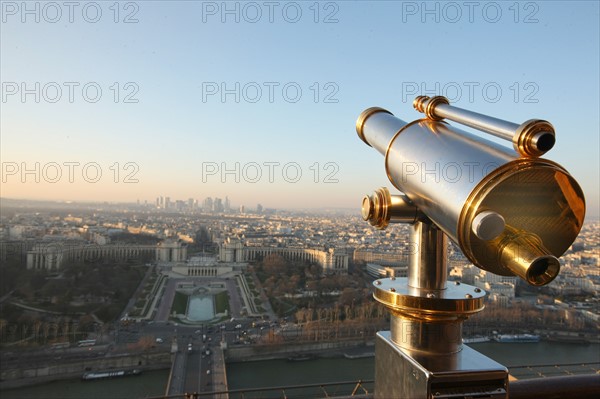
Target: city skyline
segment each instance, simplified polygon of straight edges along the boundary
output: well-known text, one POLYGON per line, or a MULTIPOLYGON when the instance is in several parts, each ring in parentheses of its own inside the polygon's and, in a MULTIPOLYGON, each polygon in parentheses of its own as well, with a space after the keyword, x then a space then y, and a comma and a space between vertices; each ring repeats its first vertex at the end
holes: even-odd
MULTIPOLYGON (((362 196, 381 186, 392 186, 386 177, 382 157, 357 138, 354 125, 359 114, 370 106, 382 106, 407 122, 422 117, 411 106, 416 95, 445 95, 457 106, 517 123, 533 118, 548 119, 557 130, 557 144, 545 157, 564 166, 581 185, 586 196, 588 217, 599 216, 599 54, 598 3, 500 3, 336 2, 312 3, 168 2, 89 3, 67 6, 61 3, 3 2, 1 34, 2 114, 1 122, 2 194, 4 198, 85 201, 133 202, 167 194, 178 199, 230 196, 246 206, 259 203, 268 208, 359 208, 362 196)), ((444 164, 437 171, 443 179, 444 164)))
MULTIPOLYGON (((33 206, 5 213, 0 228, 0 250, 5 274, 2 280, 3 320, 1 327, 3 392, 10 396, 34 388, 63 395, 74 390, 73 376, 101 381, 110 376, 142 375, 122 382, 128 396, 148 396, 148 385, 138 395, 135 380, 151 378, 156 398, 196 390, 200 392, 251 388, 240 375, 230 372, 236 361, 254 360, 252 379, 259 378, 262 355, 286 364, 278 367, 285 375, 299 375, 289 370, 289 359, 306 360, 310 353, 312 370, 321 361, 349 358, 361 381, 371 377, 374 366, 356 368, 356 357, 380 357, 372 351, 376 332, 389 327, 384 308, 376 306, 368 286, 407 279, 415 247, 408 225, 393 225, 383 232, 356 217, 283 213, 258 217, 248 214, 220 214, 150 211, 135 206, 75 208, 68 212, 33 206), (20 378, 22 370, 46 370, 42 378, 20 378), (45 383, 49 374, 59 382, 45 383), (282 343, 295 353, 282 351, 282 343), (136 369, 123 366, 126 360, 136 369), (156 375, 154 369, 166 370, 156 375)), ((552 354, 543 360, 527 353, 528 371, 537 364, 557 364, 551 368, 598 361, 591 348, 597 348, 597 304, 600 291, 598 221, 583 226, 580 235, 560 259, 561 273, 546 287, 528 287, 518 277, 492 274, 486 267, 476 267, 453 245, 446 246, 448 290, 458 286, 487 294, 485 311, 467 321, 462 331, 465 344, 484 343, 497 346, 502 353, 517 353, 509 344, 525 341, 537 351, 552 354), (571 358, 558 350, 566 344, 571 358)), ((295 385, 313 383, 313 376, 303 373, 298 380, 283 383, 295 385)), ((349 381, 345 370, 342 378, 323 373, 328 382, 349 381)), ((260 388, 272 384, 272 372, 260 388)), ((106 380, 107 389, 116 380, 106 380)), ((589 366, 579 372, 589 374, 589 366)))

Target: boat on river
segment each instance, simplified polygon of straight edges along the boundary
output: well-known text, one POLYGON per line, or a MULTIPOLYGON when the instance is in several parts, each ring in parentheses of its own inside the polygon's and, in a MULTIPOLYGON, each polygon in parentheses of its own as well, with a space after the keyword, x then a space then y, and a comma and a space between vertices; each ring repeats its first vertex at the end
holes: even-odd
POLYGON ((531 343, 540 341, 540 336, 531 334, 505 334, 496 336, 495 340, 498 342, 507 343, 531 343))
POLYGON ((82 375, 82 379, 86 381, 101 379, 121 377, 130 376, 140 375, 142 370, 134 369, 132 370, 113 370, 93 372, 88 372, 82 375))

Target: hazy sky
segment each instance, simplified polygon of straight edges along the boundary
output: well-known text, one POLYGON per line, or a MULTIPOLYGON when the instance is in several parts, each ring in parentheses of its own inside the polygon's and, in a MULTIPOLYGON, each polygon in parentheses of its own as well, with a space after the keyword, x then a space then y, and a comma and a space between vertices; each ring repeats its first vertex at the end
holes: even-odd
POLYGON ((153 201, 158 195, 179 199, 229 196, 234 205, 277 207, 359 207, 362 195, 387 184, 382 156, 357 139, 354 126, 357 117, 366 107, 382 106, 408 122, 419 117, 411 102, 417 94, 446 95, 455 105, 518 123, 535 117, 552 121, 557 131, 557 145, 545 157, 562 164, 582 184, 588 203, 588 215, 598 215, 599 147, 599 2, 572 2, 301 2, 260 1, 256 2, 142 1, 117 3, 113 0, 92 2, 2 2, 1 51, 1 125, 2 197, 44 199, 153 201))

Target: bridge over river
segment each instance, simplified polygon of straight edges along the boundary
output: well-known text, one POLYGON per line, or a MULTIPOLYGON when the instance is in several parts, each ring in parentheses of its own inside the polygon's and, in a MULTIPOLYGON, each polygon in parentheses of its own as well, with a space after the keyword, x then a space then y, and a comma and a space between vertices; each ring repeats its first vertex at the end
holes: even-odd
MULTIPOLYGON (((197 347, 191 346, 191 350, 187 347, 174 345, 173 357, 173 361, 168 380, 165 396, 172 397, 176 397, 183 394, 189 394, 220 391, 224 392, 228 391, 224 354, 220 345, 210 345, 210 341, 208 344, 201 347, 197 347)), ((211 397, 218 399, 229 399, 227 392, 222 394, 212 395, 211 397)))

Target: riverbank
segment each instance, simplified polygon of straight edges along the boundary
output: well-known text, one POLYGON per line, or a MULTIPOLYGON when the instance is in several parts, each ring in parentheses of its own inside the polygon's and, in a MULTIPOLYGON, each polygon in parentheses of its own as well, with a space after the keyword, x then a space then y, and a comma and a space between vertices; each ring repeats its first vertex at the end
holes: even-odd
POLYGON ((143 371, 141 375, 92 381, 83 381, 79 378, 75 378, 45 383, 41 385, 27 386, 14 389, 0 390, 0 398, 5 399, 70 399, 93 398, 130 399, 160 396, 164 394, 168 373, 167 369, 143 371))
POLYGON ((285 359, 296 356, 303 355, 309 355, 320 358, 335 357, 342 357, 347 353, 353 353, 362 348, 369 348, 374 349, 374 341, 366 341, 363 339, 353 339, 351 340, 340 340, 332 342, 310 342, 289 344, 289 343, 276 345, 254 345, 236 346, 228 348, 225 354, 225 359, 227 363, 243 362, 251 362, 268 360, 285 359))
MULTIPOLYGON (((362 341, 352 347, 347 345, 313 352, 315 356, 303 361, 289 361, 283 352, 271 353, 270 356, 279 356, 270 360, 245 359, 244 361, 228 361, 222 375, 227 376, 228 388, 233 389, 255 388, 275 385, 279 386, 357 380, 368 380, 374 378, 374 366, 376 359, 367 354, 374 349, 362 341)), ((501 343, 493 342, 468 345, 508 367, 511 374, 520 379, 554 375, 595 373, 600 365, 589 363, 600 362, 600 344, 569 344, 542 341, 535 343, 501 343), (555 365, 566 365, 570 366, 555 367, 555 365)), ((149 371, 154 365, 144 365, 142 376, 120 378, 89 382, 80 381, 82 373, 78 373, 71 378, 47 383, 39 378, 34 381, 43 385, 6 390, 6 385, 0 385, 1 397, 5 399, 44 398, 68 399, 86 397, 97 397, 98 392, 104 392, 106 397, 117 398, 138 398, 164 395, 169 367, 159 371, 149 371)))
MULTIPOLYGON (((356 339, 328 342, 318 342, 288 343, 276 345, 255 345, 233 346, 226 350, 226 363, 247 362, 288 359, 296 357, 323 358, 345 357, 349 359, 355 359, 374 356, 374 340, 356 339)), ((544 335, 539 342, 532 342, 551 346, 556 345, 568 345, 598 347, 598 343, 587 340, 582 340, 580 336, 553 335, 549 337, 544 335)), ((513 342, 498 342, 489 337, 482 337, 464 343, 470 346, 488 343, 511 346, 513 342)), ((597 355, 600 357, 600 350, 597 355)))
MULTIPOLYGON (((172 363, 170 353, 131 354, 69 361, 56 361, 19 368, 3 368, 0 372, 0 389, 8 389, 26 386, 44 384, 57 380, 79 379, 86 372, 103 370, 137 368, 145 371, 152 370, 169 369, 172 363)), ((337 358, 360 359, 374 356, 374 341, 359 339, 350 339, 331 342, 324 342, 284 343, 276 345, 246 345, 229 347, 225 352, 224 360, 228 365, 232 363, 258 362, 272 360, 337 358)), ((593 353, 594 349, 598 353, 596 361, 600 361, 600 351, 597 344, 583 344, 574 340, 561 342, 543 340, 532 345, 540 344, 539 348, 567 348, 589 347, 593 353)), ((519 358, 519 353, 513 350, 514 345, 518 346, 531 344, 518 344, 489 342, 492 347, 496 346, 516 355, 508 359, 504 358, 498 361, 507 365, 531 365, 530 358, 519 358), (522 359, 516 363, 515 359, 522 359)), ((469 345, 487 355, 486 350, 487 343, 469 343, 469 345)), ((562 352, 563 356, 568 356, 568 349, 562 352)), ((499 351, 498 356, 502 357, 504 351, 499 351)))
POLYGON ((40 364, 17 368, 3 368, 0 372, 0 390, 12 389, 20 387, 44 384, 61 380, 81 379, 85 372, 111 370, 136 369, 144 371, 166 369, 170 368, 171 364, 171 356, 169 352, 154 352, 156 353, 136 354, 127 354, 102 357, 90 359, 78 359, 70 361, 52 362, 49 364, 40 364))
MULTIPOLYGON (((320 357, 303 361, 289 361, 285 359, 269 360, 254 362, 236 362, 227 364, 227 372, 230 389, 246 389, 279 386, 291 386, 349 381, 368 380, 374 379, 376 357, 349 359, 343 356, 332 357, 332 351, 320 357)), ((520 379, 527 379, 570 374, 595 374, 600 366, 600 345, 596 344, 587 345, 547 342, 533 343, 503 343, 493 342, 468 345, 474 349, 506 366, 509 370, 510 374, 520 379)), ((323 396, 322 392, 312 391, 300 392, 285 390, 289 395, 302 393, 304 397, 323 396)), ((261 391, 244 395, 248 398, 270 398, 268 394, 261 391)), ((349 390, 343 391, 341 387, 335 392, 349 395, 355 385, 351 385, 349 390)), ((281 390, 273 393, 273 397, 281 397, 281 390)))

